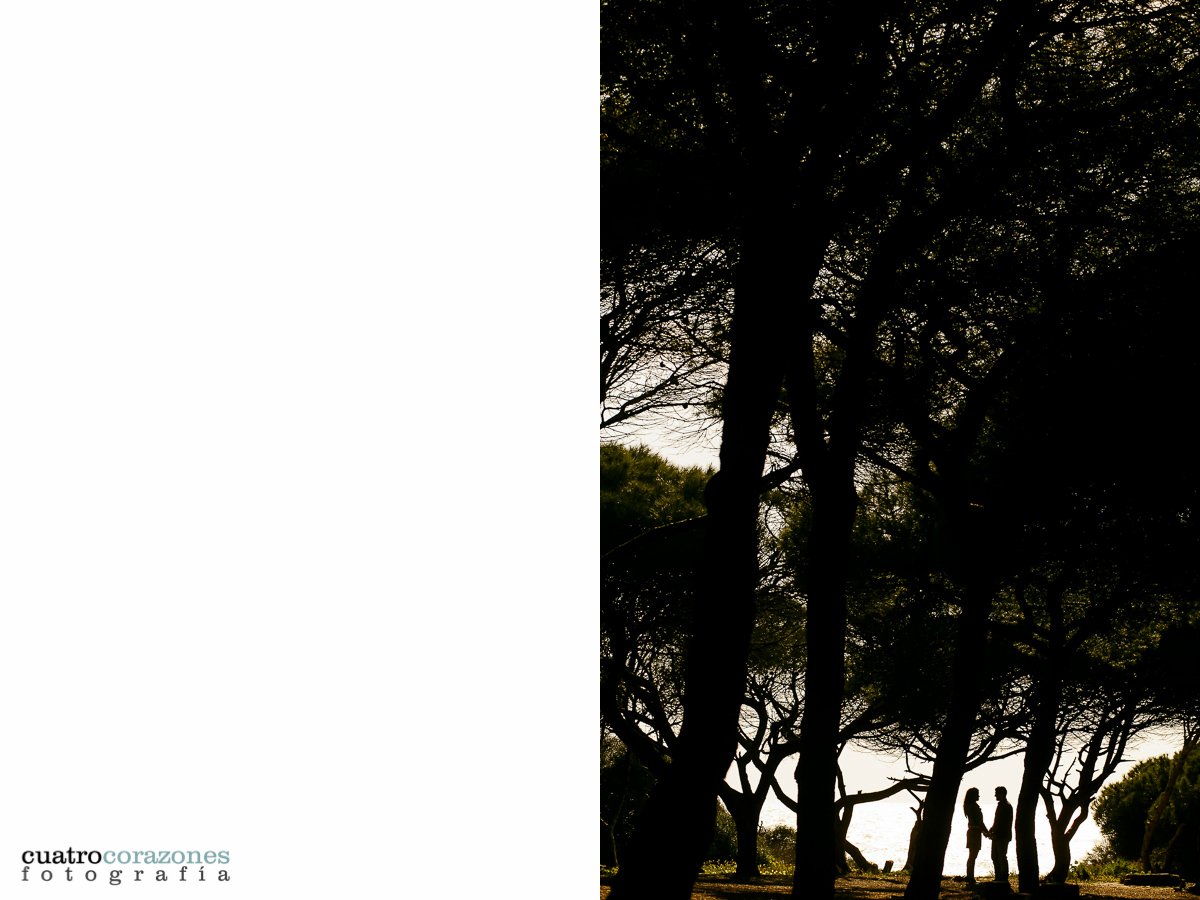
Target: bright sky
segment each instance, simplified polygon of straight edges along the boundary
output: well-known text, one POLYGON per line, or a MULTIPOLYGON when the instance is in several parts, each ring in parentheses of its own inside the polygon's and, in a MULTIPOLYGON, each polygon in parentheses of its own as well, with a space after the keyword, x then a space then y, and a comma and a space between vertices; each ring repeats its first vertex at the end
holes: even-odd
MULTIPOLYGON (((904 775, 903 761, 850 748, 841 756, 847 789, 851 794, 861 790, 865 793, 889 787, 891 778, 904 775)), ((1010 799, 1014 800, 1022 777, 1023 755, 1018 755, 987 763, 966 775, 960 787, 960 801, 967 788, 974 786, 979 787, 984 797, 991 797, 991 788, 1002 784, 1010 789, 1010 799)), ((1136 761, 1160 755, 1172 755, 1180 749, 1179 735, 1157 733, 1145 736, 1130 745, 1125 762, 1121 764, 1113 780, 1119 779, 1136 761)), ((773 796, 764 809, 764 820, 769 823, 784 822, 793 824, 794 815, 773 796)), ((898 796, 897 802, 911 803, 911 799, 907 793, 898 796)), ((791 779, 789 767, 786 763, 781 769, 784 778, 791 779)), ((790 782, 787 786, 788 793, 794 796, 796 787, 790 782)))

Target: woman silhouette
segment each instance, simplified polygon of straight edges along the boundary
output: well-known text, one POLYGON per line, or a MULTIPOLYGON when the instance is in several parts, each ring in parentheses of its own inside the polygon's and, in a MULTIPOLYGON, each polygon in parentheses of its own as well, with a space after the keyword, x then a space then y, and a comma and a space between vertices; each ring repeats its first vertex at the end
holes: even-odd
POLYGON ((974 869, 977 856, 981 848, 981 837, 985 835, 991 837, 985 826, 982 812, 978 802, 980 794, 977 788, 969 788, 965 795, 963 806, 963 810, 968 822, 966 846, 969 852, 967 861, 966 878, 968 884, 975 884, 974 869))

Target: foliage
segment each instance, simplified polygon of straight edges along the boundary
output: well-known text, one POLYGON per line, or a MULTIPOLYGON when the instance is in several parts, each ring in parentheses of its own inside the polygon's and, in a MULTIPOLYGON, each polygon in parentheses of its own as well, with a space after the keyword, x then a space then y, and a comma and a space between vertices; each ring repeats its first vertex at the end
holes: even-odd
POLYGON ((737 847, 736 828, 733 818, 723 805, 718 802, 715 827, 711 844, 707 855, 709 860, 735 860, 737 847))
POLYGON ((645 803, 653 784, 653 779, 645 765, 626 749, 618 739, 610 735, 602 737, 600 779, 601 865, 617 865, 636 824, 638 814, 645 803))
MULTIPOLYGON (((1135 859, 1139 856, 1148 813, 1153 803, 1166 786, 1172 760, 1164 755, 1139 762, 1119 781, 1110 784, 1101 791, 1095 803, 1095 818, 1107 840, 1114 856, 1135 859)), ((1165 849, 1181 825, 1188 822, 1200 822, 1200 753, 1192 753, 1177 784, 1174 796, 1153 838, 1153 847, 1165 849)))
MULTIPOLYGON (((794 870, 796 829, 786 825, 779 825, 768 829, 759 829, 758 847, 759 871, 761 875, 790 876, 794 870)), ((732 818, 723 807, 719 807, 717 815, 717 829, 705 863, 700 871, 707 875, 736 875, 736 866, 732 852, 735 840, 732 818)), ((606 878, 617 875, 618 867, 601 862, 601 877, 606 878)))
POLYGON ((696 584, 695 571, 699 542, 699 531, 685 527, 704 514, 703 488, 711 473, 697 468, 680 469, 643 446, 631 447, 602 443, 600 464, 601 570, 601 708, 605 723, 636 753, 645 757, 652 744, 667 750, 678 726, 682 689, 683 651, 696 584))
POLYGON ((713 414, 714 398, 723 381, 730 310, 729 257, 711 242, 659 242, 655 247, 611 247, 602 256, 600 333, 601 429, 608 435, 631 432, 651 421, 679 426, 713 414))
POLYGON ((602 554, 652 528, 704 515, 705 511, 703 498, 705 485, 712 472, 695 467, 682 469, 671 464, 645 446, 628 447, 614 443, 602 443, 600 447, 600 510, 602 554))
MULTIPOLYGON (((737 876, 736 862, 729 860, 708 860, 701 866, 701 874, 712 875, 737 876)), ((790 878, 794 872, 794 865, 766 861, 760 858, 759 867, 759 877, 766 876, 786 876, 790 878)))
POLYGON ((1078 881, 1096 880, 1101 881, 1117 881, 1124 875, 1141 871, 1138 863, 1115 853, 1107 841, 1095 847, 1083 860, 1071 868, 1071 877, 1078 881))
POLYGON ((790 870, 794 867, 796 850, 796 829, 788 825, 778 825, 768 829, 760 829, 758 843, 760 856, 766 859, 766 869, 785 870, 790 870))

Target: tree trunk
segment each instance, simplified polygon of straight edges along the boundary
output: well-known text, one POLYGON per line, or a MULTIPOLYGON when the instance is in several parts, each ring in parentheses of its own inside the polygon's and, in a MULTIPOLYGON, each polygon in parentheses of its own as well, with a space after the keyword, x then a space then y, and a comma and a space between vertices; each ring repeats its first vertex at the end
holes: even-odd
MULTIPOLYGON (((846 861, 846 857, 852 846, 847 839, 847 835, 854 811, 854 804, 847 804, 842 810, 840 817, 837 821, 837 832, 838 847, 835 857, 835 865, 839 876, 849 873, 849 865, 846 861)), ((853 849, 857 852, 857 848, 853 849)))
POLYGON ((940 736, 930 785, 926 794, 922 826, 917 835, 915 847, 910 850, 911 876, 904 896, 910 900, 937 900, 959 790, 980 704, 983 677, 980 662, 986 650, 988 622, 992 600, 990 591, 979 589, 964 599, 964 609, 960 619, 952 674, 953 683, 946 721, 940 736))
POLYGON ((856 867, 861 871, 870 872, 875 872, 879 871, 879 867, 867 859, 858 847, 848 840, 843 839, 843 844, 846 852, 854 862, 856 867))
POLYGON ((719 796, 735 823, 737 838, 737 876, 742 877, 756 877, 760 874, 758 868, 758 838, 762 809, 775 781, 777 769, 788 752, 777 744, 769 751, 766 761, 759 766, 759 782, 757 787, 752 789, 743 767, 745 759, 737 759, 741 791, 726 783, 721 786, 719 796))
POLYGON ((1168 871, 1174 871, 1191 882, 1200 877, 1200 823, 1192 822, 1184 822, 1178 828, 1166 850, 1165 864, 1168 871))
POLYGON ((1190 739, 1185 740, 1182 748, 1173 761, 1166 786, 1152 806, 1148 816, 1141 849, 1140 862, 1143 871, 1149 872, 1153 835, 1159 824, 1174 791, 1177 782, 1190 755, 1200 742, 1200 734, 1190 739))
POLYGON ((1054 857, 1054 864, 1046 879, 1048 883, 1059 884, 1065 883, 1070 871, 1071 862, 1070 839, 1066 833, 1066 829, 1055 817, 1050 817, 1051 838, 1054 857))
POLYGON ((771 315, 784 280, 774 280, 772 268, 786 258, 773 243, 756 248, 748 241, 739 268, 728 380, 724 397, 720 470, 706 489, 708 512, 701 597, 696 607, 686 661, 684 715, 671 764, 652 792, 628 848, 611 895, 613 900, 687 900, 712 838, 718 792, 735 752, 740 705, 743 699, 758 576, 757 541, 758 486, 765 463, 770 424, 782 383, 781 355, 775 339, 781 323, 771 315))
POLYGON ((612 825, 601 817, 600 822, 601 844, 601 865, 618 866, 618 858, 615 833, 612 825))
POLYGON ((1035 717, 1025 749, 1022 779, 1015 810, 1014 829, 1019 888, 1021 893, 1032 893, 1039 887, 1040 867, 1036 842, 1036 816, 1040 803, 1042 785, 1053 759, 1055 748, 1055 725, 1059 701, 1060 689, 1056 672, 1045 674, 1039 687, 1035 717))
POLYGON ((845 569, 856 499, 850 479, 840 495, 836 487, 828 489, 828 497, 813 491, 813 521, 808 550, 810 569, 806 625, 807 658, 805 676, 805 699, 800 738, 800 756, 798 764, 797 858, 793 884, 793 897, 833 897, 838 861, 844 862, 834 796, 837 773, 837 745, 845 674, 844 651, 846 624, 845 569))
POLYGON ((735 822, 737 844, 736 853, 736 876, 744 878, 750 878, 759 876, 758 861, 758 827, 762 803, 755 804, 743 796, 742 800, 732 806, 726 799, 725 804, 735 822), (734 806, 738 808, 735 813, 734 806))
POLYGON ((902 867, 903 870, 910 871, 914 864, 914 850, 918 843, 920 834, 923 824, 922 816, 923 806, 915 809, 916 819, 910 831, 910 838, 905 861, 902 867))

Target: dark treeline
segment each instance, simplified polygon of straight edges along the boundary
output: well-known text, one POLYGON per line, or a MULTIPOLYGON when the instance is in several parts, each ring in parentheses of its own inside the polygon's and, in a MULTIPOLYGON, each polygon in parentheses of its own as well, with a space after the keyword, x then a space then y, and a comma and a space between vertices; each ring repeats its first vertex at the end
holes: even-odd
POLYGON ((602 5, 602 429, 695 412, 720 419, 720 471, 646 496, 637 514, 624 512, 620 478, 603 487, 601 719, 655 782, 622 856, 613 898, 686 898, 711 840, 718 796, 739 824, 753 819, 770 789, 797 811, 796 895, 831 896, 857 796, 841 780, 837 757, 847 742, 904 750, 911 764, 894 785, 917 800, 908 897, 935 898, 960 785, 968 769, 1002 752, 1024 752, 1024 775, 1016 797, 1015 849, 1022 889, 1035 887, 1040 872, 1032 826, 1039 807, 1050 813, 1058 880, 1074 830, 1139 727, 1174 720, 1193 739, 1198 693, 1174 659, 1196 634, 1196 501, 1188 423, 1197 362, 1193 261, 1200 247, 1200 14, 1184 0, 814 3, 606 0, 602 5), (736 759, 739 785, 724 782, 736 759))

